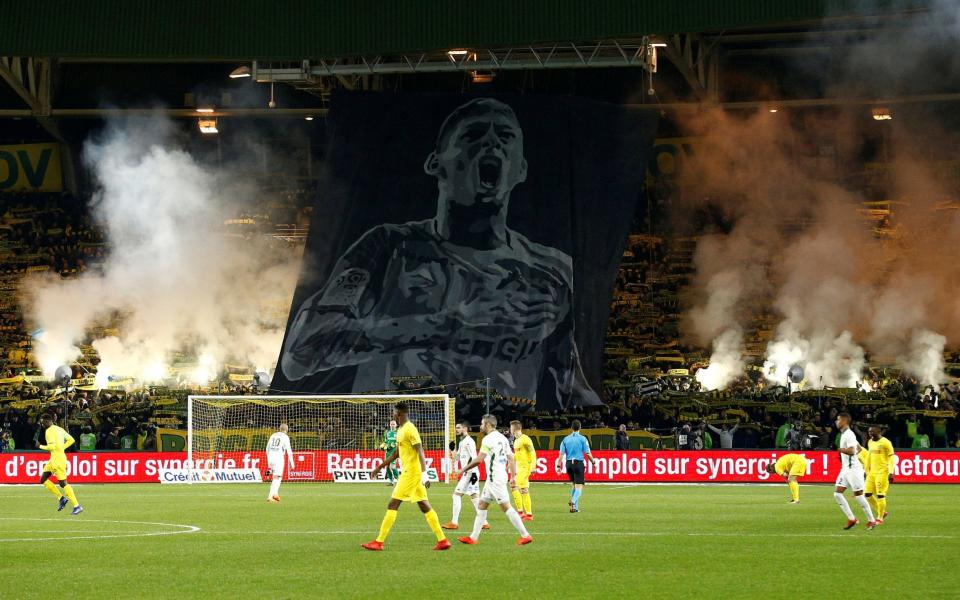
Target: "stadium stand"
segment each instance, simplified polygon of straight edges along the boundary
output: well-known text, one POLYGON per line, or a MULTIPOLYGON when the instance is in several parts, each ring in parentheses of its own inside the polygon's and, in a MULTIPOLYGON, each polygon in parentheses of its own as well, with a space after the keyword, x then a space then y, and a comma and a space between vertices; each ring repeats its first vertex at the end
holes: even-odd
MULTIPOLYGON (((719 430, 735 425, 734 448, 832 448, 838 437, 833 422, 838 411, 848 410, 859 423, 885 425, 893 442, 902 448, 927 443, 934 447, 960 447, 955 417, 960 400, 960 386, 955 382, 936 392, 894 369, 875 367, 868 373, 869 392, 859 389, 796 390, 766 384, 758 366, 723 392, 702 392, 693 374, 708 362, 704 351, 680 343, 681 294, 692 273, 697 238, 641 233, 650 226, 638 218, 622 259, 613 294, 604 356, 603 409, 565 413, 537 413, 528 399, 491 395, 493 411, 506 420, 522 417, 539 447, 555 447, 571 420, 578 417, 598 448, 613 448, 615 429, 626 424, 632 448, 720 448, 719 430)), ((98 361, 94 348, 85 345, 75 367, 76 389, 64 395, 49 385, 32 357, 32 334, 27 329, 20 306, 21 282, 27 273, 48 272, 69 278, 96 266, 109 251, 90 213, 89 195, 2 193, 0 197, 0 420, 7 437, 0 451, 32 447, 38 431, 36 420, 42 409, 53 409, 77 437, 90 429, 97 449, 139 449, 157 447, 157 428, 182 429, 188 389, 156 388, 126 391, 127 381, 99 391, 89 385, 98 361)), ((225 224, 228 234, 268 234, 297 246, 304 242, 313 192, 309 186, 279 185, 257 211, 239 213, 225 224)), ((476 423, 487 407, 483 381, 448 389, 433 381, 411 378, 396 381, 394 392, 450 392, 457 396, 458 417, 476 423)), ((238 366, 223 373, 214 391, 236 394, 255 393, 250 367, 238 366)), ((762 359, 770 327, 763 315, 758 316, 746 342, 747 355, 762 359)), ((960 358, 955 354, 945 356, 947 364, 956 366, 960 358)), ((184 356, 178 362, 189 365, 192 357, 184 356)), ((265 318, 284 319, 283 313, 265 318)))

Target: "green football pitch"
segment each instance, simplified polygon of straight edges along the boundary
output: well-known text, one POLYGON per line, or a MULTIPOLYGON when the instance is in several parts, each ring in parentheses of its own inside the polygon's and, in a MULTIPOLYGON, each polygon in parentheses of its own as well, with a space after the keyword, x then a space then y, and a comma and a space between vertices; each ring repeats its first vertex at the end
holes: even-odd
MULTIPOLYGON (((55 512, 55 499, 40 486, 0 487, 0 598, 130 598, 479 597, 498 598, 657 597, 818 598, 838 596, 956 598, 960 593, 957 559, 960 555, 960 490, 952 486, 894 485, 891 490, 888 522, 875 531, 841 529, 844 521, 828 486, 802 486, 800 505, 787 505, 787 486, 587 486, 579 515, 567 513, 568 486, 553 484, 533 485, 535 521, 528 524, 535 541, 529 546, 515 546, 517 536, 499 510, 490 514, 491 531, 484 532, 477 546, 455 545, 446 552, 433 552, 434 539, 416 506, 404 505, 383 553, 365 551, 358 545, 375 537, 390 490, 375 484, 284 484, 281 504, 266 503, 266 485, 75 485, 86 512, 77 517, 55 512)), ((444 522, 450 517, 450 485, 434 485, 429 495, 444 522)), ((473 524, 474 508, 466 502, 460 523, 473 524)))

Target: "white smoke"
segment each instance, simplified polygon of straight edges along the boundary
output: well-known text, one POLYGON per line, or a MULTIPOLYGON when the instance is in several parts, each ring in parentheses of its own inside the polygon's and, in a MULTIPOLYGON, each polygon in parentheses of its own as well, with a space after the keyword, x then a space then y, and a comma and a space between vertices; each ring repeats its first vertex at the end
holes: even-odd
POLYGON ((925 329, 920 329, 913 332, 911 336, 907 354, 899 357, 899 362, 907 373, 916 376, 922 385, 931 385, 937 392, 944 379, 944 365, 943 353, 946 343, 946 337, 925 329))
MULTIPOLYGON (((897 366, 929 385, 943 381, 943 348, 960 344, 960 304, 953 284, 960 276, 960 211, 943 209, 944 198, 952 198, 952 190, 939 181, 932 167, 899 156, 922 156, 937 128, 929 120, 923 136, 894 122, 886 123, 898 144, 890 148, 890 197, 895 200, 886 232, 878 235, 864 218, 862 198, 834 183, 839 175, 818 162, 801 162, 799 148, 820 142, 840 144, 868 127, 868 116, 852 117, 846 112, 805 114, 803 131, 793 130, 790 121, 762 112, 747 116, 709 109, 689 118, 683 125, 697 151, 684 168, 693 181, 681 181, 684 191, 675 204, 686 223, 719 212, 723 218, 700 239, 695 257, 696 272, 686 299, 685 333, 698 345, 712 347, 718 374, 742 364, 730 350, 736 331, 750 345, 755 331, 767 340, 764 372, 768 380, 785 385, 789 368, 796 363, 805 369, 807 386, 853 386, 862 381, 869 350, 872 363, 897 366)), ((700 377, 718 387, 733 379, 705 370, 700 377)), ((857 164, 859 149, 852 143, 844 164, 857 164)))
POLYGON ((111 122, 102 138, 85 144, 83 158, 98 185, 93 204, 94 219, 105 231, 110 252, 103 265, 72 280, 49 276, 27 280, 25 291, 28 316, 41 331, 34 353, 46 374, 78 357, 78 345, 88 339, 92 327, 118 323, 118 330, 92 341, 100 356, 97 382, 103 385, 109 375, 124 376, 147 382, 165 378, 177 353, 198 356, 204 373, 194 373, 194 380, 212 377, 229 361, 243 362, 261 370, 269 370, 279 353, 283 326, 261 320, 265 306, 289 306, 296 280, 299 258, 262 236, 230 237, 225 234, 224 220, 237 214, 238 207, 256 199, 255 189, 237 184, 227 170, 210 170, 178 145, 170 123, 160 118, 134 122, 111 122))
POLYGON ((810 388, 819 389, 826 387, 855 387, 862 377, 862 373, 866 365, 864 350, 854 342, 850 332, 844 331, 835 336, 827 334, 801 335, 784 324, 778 332, 778 339, 768 345, 763 370, 765 378, 772 383, 786 386, 789 380, 788 375, 791 366, 800 365, 804 370, 805 385, 810 388))
POLYGON ((742 354, 743 336, 741 330, 734 328, 725 331, 714 340, 712 346, 712 353, 709 366, 698 370, 695 375, 696 379, 705 390, 721 390, 725 388, 743 374, 745 365, 742 354))

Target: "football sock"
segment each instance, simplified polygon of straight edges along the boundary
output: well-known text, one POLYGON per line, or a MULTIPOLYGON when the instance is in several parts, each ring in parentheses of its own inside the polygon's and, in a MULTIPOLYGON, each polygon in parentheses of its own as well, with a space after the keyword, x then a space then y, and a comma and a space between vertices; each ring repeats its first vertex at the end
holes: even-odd
POLYGON ((872 510, 876 514, 881 514, 878 509, 878 502, 875 496, 870 496, 866 498, 872 510))
POLYGON ((483 524, 486 522, 488 510, 478 509, 474 524, 473 530, 470 537, 474 539, 478 541, 483 524))
POLYGON ((268 498, 278 495, 281 480, 276 478, 272 480, 269 492, 268 498))
POLYGON ((524 525, 522 520, 516 510, 511 507, 505 513, 508 519, 518 532, 520 533, 521 537, 528 537, 529 535, 524 525))
POLYGON ((441 541, 445 539, 445 535, 441 527, 439 518, 435 510, 431 508, 427 513, 424 513, 425 518, 430 528, 435 534, 437 541, 441 541))
POLYGON ((849 521, 854 520, 854 516, 844 495, 838 492, 834 492, 834 496, 838 505, 839 505, 842 511, 849 521))
POLYGON ((523 510, 526 514, 532 515, 532 502, 530 494, 528 490, 526 494, 522 494, 523 510))
POLYGON ((885 497, 877 498, 877 518, 882 519, 884 518, 884 514, 887 512, 886 509, 887 502, 885 497))
POLYGON ((869 522, 875 521, 874 515, 869 504, 866 499, 863 495, 859 495, 854 497, 867 517, 869 522))
POLYGON ((791 496, 794 501, 799 501, 799 486, 798 482, 794 481, 790 481, 788 484, 790 490, 791 496))
POLYGON ((512 491, 512 496, 514 504, 517 510, 522 511, 523 509, 523 505, 520 491, 517 488, 512 491))
POLYGON ((582 494, 582 489, 574 489, 572 496, 572 501, 575 507, 579 508, 579 500, 582 494))
POLYGON ((63 495, 67 497, 71 503, 72 507, 77 507, 79 504, 73 491, 72 486, 68 484, 68 485, 63 486, 63 495))
MULTIPOLYGON (((474 507, 475 511, 479 511, 479 498, 475 497, 471 497, 471 500, 474 507)), ((486 519, 485 517, 484 524, 486 524, 486 519)))
POLYGON ((462 507, 462 497, 457 494, 453 494, 452 516, 451 521, 454 523, 458 523, 460 514, 462 507))
POLYGON ((397 510, 388 509, 381 524, 379 534, 375 540, 382 543, 384 543, 397 517, 397 510))
POLYGON ((48 479, 43 484, 49 491, 58 497, 58 498, 62 496, 60 491, 57 486, 53 482, 48 479))

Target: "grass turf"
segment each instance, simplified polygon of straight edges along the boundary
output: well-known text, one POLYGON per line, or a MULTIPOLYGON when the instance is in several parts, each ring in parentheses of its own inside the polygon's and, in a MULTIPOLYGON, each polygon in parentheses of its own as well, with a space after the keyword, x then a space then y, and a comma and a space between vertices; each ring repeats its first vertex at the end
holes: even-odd
MULTIPOLYGON (((960 553, 960 517, 955 509, 958 490, 952 486, 908 485, 892 486, 888 522, 876 531, 840 530, 844 520, 827 486, 802 486, 800 505, 787 505, 787 486, 586 486, 580 515, 567 513, 568 486, 541 484, 532 487, 536 520, 528 524, 535 541, 527 547, 515 546, 517 536, 499 510, 489 512, 492 531, 484 532, 477 546, 454 545, 448 552, 431 551, 435 540, 415 505, 404 505, 383 553, 365 552, 358 545, 375 537, 390 490, 375 484, 284 484, 281 505, 266 503, 266 485, 168 485, 75 485, 85 512, 77 517, 55 512, 56 499, 40 486, 0 487, 0 598, 31 598, 52 593, 81 598, 154 597, 394 597, 397 591, 408 597, 666 597, 688 594, 711 597, 823 597, 841 592, 892 597, 955 597, 960 591, 955 562, 960 553)), ((449 519, 451 486, 433 486, 429 494, 443 522, 449 519)), ((466 501, 460 523, 469 529, 475 512, 466 501)))

